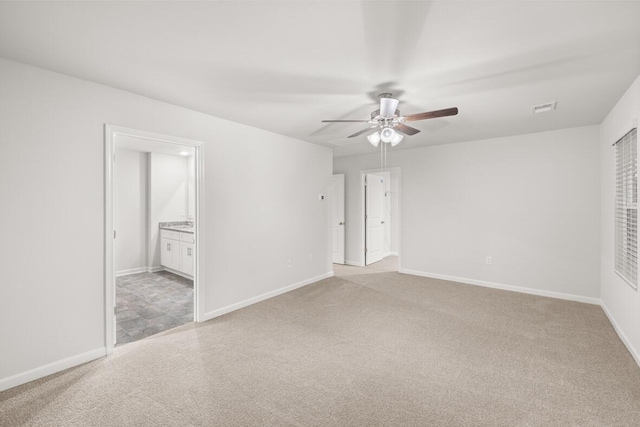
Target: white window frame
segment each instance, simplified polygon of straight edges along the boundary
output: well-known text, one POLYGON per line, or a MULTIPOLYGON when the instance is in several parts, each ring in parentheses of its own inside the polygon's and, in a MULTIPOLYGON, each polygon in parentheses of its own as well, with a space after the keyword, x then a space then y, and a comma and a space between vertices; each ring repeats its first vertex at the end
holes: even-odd
POLYGON ((614 144, 615 150, 615 186, 615 204, 614 219, 615 225, 614 270, 622 279, 634 289, 638 290, 638 189, 637 185, 638 169, 637 128, 633 128, 614 144))

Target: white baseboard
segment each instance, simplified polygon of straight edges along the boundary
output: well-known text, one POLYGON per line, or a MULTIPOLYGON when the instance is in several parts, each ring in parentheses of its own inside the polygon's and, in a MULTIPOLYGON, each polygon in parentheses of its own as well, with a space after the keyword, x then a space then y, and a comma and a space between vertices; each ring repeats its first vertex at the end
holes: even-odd
POLYGON ((633 346, 626 336, 622 331, 615 320, 613 316, 606 306, 602 300, 600 305, 608 319, 611 324, 621 340, 626 347, 633 358, 640 368, 640 353, 633 346))
POLYGON ((360 267, 365 266, 360 262, 358 262, 349 260, 345 260, 345 264, 347 265, 360 267))
POLYGON ((156 266, 154 267, 143 267, 125 270, 123 270, 116 272, 116 277, 119 277, 127 275, 143 273, 146 272, 151 273, 155 273, 163 271, 168 271, 186 278, 193 279, 193 277, 169 268, 162 266, 156 266))
POLYGON ((138 267, 140 268, 136 268, 118 271, 116 273, 116 277, 124 276, 126 275, 137 274, 141 273, 148 272, 148 268, 146 267, 138 267))
POLYGON ((106 356, 106 348, 103 347, 81 354, 73 356, 18 374, 6 378, 0 379, 0 392, 35 380, 93 360, 106 356))
POLYGON ((259 295, 237 303, 215 310, 205 313, 201 321, 206 321, 225 314, 274 297, 311 284, 330 277, 334 275, 333 271, 287 286, 259 295))
POLYGON ((389 255, 392 256, 397 256, 400 254, 397 252, 389 252, 389 255))
POLYGON ((600 305, 601 302, 599 298, 588 297, 577 295, 536 289, 490 282, 480 280, 457 277, 433 273, 424 272, 401 268, 398 273, 400 273, 450 281, 479 286, 528 294, 580 302, 591 304, 600 305))

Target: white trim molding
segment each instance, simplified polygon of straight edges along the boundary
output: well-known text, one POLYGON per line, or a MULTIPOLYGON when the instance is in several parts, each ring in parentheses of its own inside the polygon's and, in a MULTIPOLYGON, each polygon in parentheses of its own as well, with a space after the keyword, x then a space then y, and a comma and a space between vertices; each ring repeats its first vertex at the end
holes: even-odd
POLYGON ((335 272, 331 271, 321 275, 292 284, 245 300, 228 306, 205 313, 202 321, 207 321, 231 312, 257 303, 280 295, 294 290, 317 282, 333 276, 335 272))
POLYGON ((148 272, 148 267, 138 267, 140 268, 136 268, 118 271, 116 273, 116 277, 118 277, 135 274, 143 273, 148 272))
POLYGON ((76 366, 102 357, 106 356, 106 348, 102 347, 88 352, 73 356, 32 369, 6 378, 0 379, 0 392, 35 380, 76 366))
POLYGON ((473 279, 457 277, 434 273, 424 272, 408 269, 400 268, 399 273, 431 278, 467 284, 502 290, 510 291, 534 295, 554 298, 591 304, 600 305, 602 300, 596 298, 583 296, 552 291, 541 290, 537 289, 511 285, 497 283, 473 279))
POLYGON ((603 300, 599 303, 601 307, 607 317, 613 328, 639 367, 640 367, 640 353, 633 346, 630 341, 622 331, 611 313, 608 309, 603 300))

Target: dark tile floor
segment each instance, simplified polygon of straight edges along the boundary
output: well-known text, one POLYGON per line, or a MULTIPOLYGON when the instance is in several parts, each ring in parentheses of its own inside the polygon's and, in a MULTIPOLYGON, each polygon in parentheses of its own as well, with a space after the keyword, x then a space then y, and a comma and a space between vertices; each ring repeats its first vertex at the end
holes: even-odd
POLYGON ((156 273, 142 273, 118 277, 116 295, 117 300, 116 313, 117 324, 116 329, 116 346, 141 339, 181 325, 193 321, 193 281, 168 272, 164 271, 156 273))

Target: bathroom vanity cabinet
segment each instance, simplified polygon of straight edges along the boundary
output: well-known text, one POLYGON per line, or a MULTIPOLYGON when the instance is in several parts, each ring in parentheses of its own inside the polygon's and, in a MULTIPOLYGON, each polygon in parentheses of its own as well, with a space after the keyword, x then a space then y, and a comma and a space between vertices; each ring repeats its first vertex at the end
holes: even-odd
POLYGON ((183 274, 191 278, 194 274, 195 254, 195 239, 193 229, 189 230, 178 230, 160 229, 161 245, 161 265, 169 269, 183 274))

